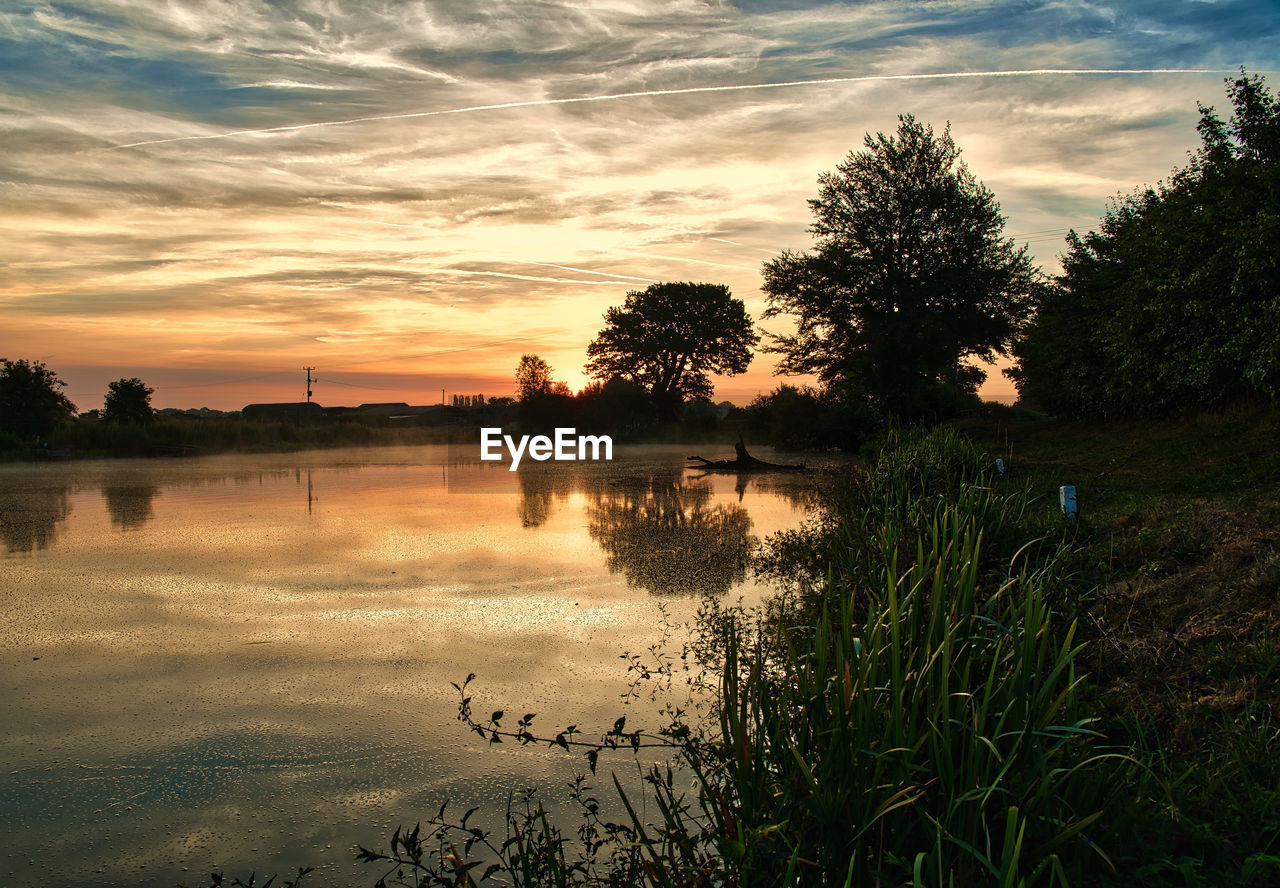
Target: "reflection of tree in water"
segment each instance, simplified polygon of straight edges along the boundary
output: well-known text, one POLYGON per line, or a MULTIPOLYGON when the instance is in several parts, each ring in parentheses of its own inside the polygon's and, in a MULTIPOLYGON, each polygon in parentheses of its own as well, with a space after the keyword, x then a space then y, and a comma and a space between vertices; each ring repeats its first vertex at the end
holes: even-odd
POLYGON ((517 511, 523 527, 528 528, 540 527, 549 519, 554 505, 557 501, 563 503, 571 493, 573 485, 570 474, 543 470, 540 466, 537 470, 521 472, 518 479, 519 487, 519 499, 517 505, 517 511))
POLYGON ((126 530, 137 529, 153 517, 153 499, 159 492, 159 488, 155 485, 115 482, 108 480, 103 483, 101 490, 113 526, 126 530))
MULTIPOLYGON (((812 477, 788 473, 773 474, 766 472, 741 472, 736 474, 734 490, 740 503, 743 499, 745 494, 750 489, 759 494, 766 494, 780 497, 796 508, 807 509, 815 507, 821 503, 820 489, 812 477)), ((687 476, 694 481, 714 476, 716 473, 703 472, 687 476)))
POLYGON ((656 471, 647 477, 618 481, 611 488, 592 491, 592 502, 587 505, 588 531, 606 554, 609 570, 624 573, 630 584, 661 594, 723 593, 744 580, 753 539, 749 534, 753 522, 744 508, 736 504, 711 505, 712 491, 709 485, 686 482, 680 469, 656 471))
POLYGON ((0 489, 0 536, 10 552, 25 552, 47 548, 56 540, 59 524, 67 519, 70 513, 68 485, 19 489, 0 489))

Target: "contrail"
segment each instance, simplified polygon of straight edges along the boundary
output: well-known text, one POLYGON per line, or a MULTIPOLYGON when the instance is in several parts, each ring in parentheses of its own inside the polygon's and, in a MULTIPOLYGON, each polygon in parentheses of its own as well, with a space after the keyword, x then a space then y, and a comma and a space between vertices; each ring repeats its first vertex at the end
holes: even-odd
POLYGON ((623 280, 631 280, 649 283, 658 283, 661 281, 642 277, 590 270, 572 266, 561 265, 552 263, 538 262, 531 260, 511 260, 517 262, 560 269, 568 271, 579 272, 623 280))
MULTIPOLYGON (((696 263, 716 267, 755 272, 757 268, 722 263, 694 258, 645 253, 617 248, 611 248, 608 252, 624 254, 638 257, 668 261, 696 263)), ((605 248, 598 246, 594 249, 604 252, 605 248)))
POLYGON ((316 128, 344 126, 360 123, 410 119, 531 107, 615 101, 633 98, 789 88, 822 85, 882 81, 1005 77, 1020 76, 1127 75, 1168 74, 1232 74, 1234 69, 1042 69, 878 75, 871 75, 764 83, 710 86, 639 91, 567 98, 534 100, 469 106, 450 109, 360 117, 283 126, 249 129, 210 134, 147 140, 110 146, 110 150, 116 150, 182 142, 221 139, 249 135, 292 132, 316 128))

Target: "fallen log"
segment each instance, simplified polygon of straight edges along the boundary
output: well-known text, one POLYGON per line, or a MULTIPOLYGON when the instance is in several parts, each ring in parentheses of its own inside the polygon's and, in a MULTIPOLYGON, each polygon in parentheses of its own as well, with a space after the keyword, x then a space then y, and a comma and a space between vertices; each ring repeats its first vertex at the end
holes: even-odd
POLYGON ((688 456, 687 460, 698 461, 698 465, 688 466, 685 468, 694 468, 709 472, 752 472, 775 471, 804 471, 807 467, 803 464, 778 464, 761 460, 750 455, 740 435, 738 441, 735 445, 736 458, 730 459, 711 460, 697 455, 688 456))

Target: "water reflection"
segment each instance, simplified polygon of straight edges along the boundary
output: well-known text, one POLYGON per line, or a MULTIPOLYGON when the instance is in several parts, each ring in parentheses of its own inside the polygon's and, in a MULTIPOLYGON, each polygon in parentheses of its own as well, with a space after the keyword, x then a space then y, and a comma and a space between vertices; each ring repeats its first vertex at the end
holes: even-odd
MULTIPOLYGON (((735 494, 734 478, 690 478, 678 448, 632 450, 607 465, 531 465, 529 472, 451 461, 443 447, 0 468, 0 530, 9 549, 39 553, 0 557, 6 617, 0 624, 7 679, 0 690, 8 731, 0 737, 0 808, 23 829, 0 832, 0 883, 15 888, 42 885, 167 888, 212 866, 240 873, 318 865, 317 884, 369 884, 368 871, 351 860, 351 843, 374 844, 450 796, 500 811, 512 785, 562 786, 579 762, 508 744, 491 748, 459 729, 452 683, 475 671, 487 706, 536 712, 549 723, 609 726, 628 685, 617 655, 655 643, 659 601, 676 624, 695 619, 698 591, 733 592, 753 603, 771 590, 744 569, 752 541, 802 520, 782 495, 764 494, 755 478, 735 494)), ((632 700, 635 723, 655 724, 657 704, 632 700)))
POLYGON ((712 505, 712 488, 708 484, 686 480, 681 469, 656 470, 646 476, 624 478, 591 491, 586 510, 589 536, 605 551, 608 570, 622 573, 630 585, 661 595, 723 594, 745 579, 749 554, 755 539, 749 534, 753 524, 745 508, 733 503, 712 505))
POLYGON ((565 502, 575 486, 581 487, 588 479, 581 473, 534 471, 520 472, 518 477, 519 495, 517 503, 517 514, 524 528, 535 528, 543 526, 551 516, 555 504, 565 502))
MULTIPOLYGON (((751 550, 758 540, 751 534, 753 524, 745 506, 716 500, 710 474, 691 474, 678 464, 635 466, 624 474, 577 469, 520 472, 517 514, 524 529, 545 526, 559 505, 565 504, 576 491, 586 495, 585 512, 589 537, 605 552, 608 571, 624 575, 630 586, 663 595, 723 594, 744 581, 751 550)), ((734 491, 740 504, 748 489, 770 492, 792 501, 802 498, 794 483, 772 485, 767 479, 743 474, 735 479, 734 491)))
POLYGON ((101 489, 102 495, 113 526, 123 530, 132 530, 140 528, 153 517, 153 500, 160 491, 158 485, 139 483, 130 476, 118 477, 105 479, 101 489))
POLYGON ((0 534, 9 552, 28 552, 47 548, 55 542, 61 525, 70 515, 69 495, 72 489, 66 484, 51 484, 17 488, 0 487, 0 534))

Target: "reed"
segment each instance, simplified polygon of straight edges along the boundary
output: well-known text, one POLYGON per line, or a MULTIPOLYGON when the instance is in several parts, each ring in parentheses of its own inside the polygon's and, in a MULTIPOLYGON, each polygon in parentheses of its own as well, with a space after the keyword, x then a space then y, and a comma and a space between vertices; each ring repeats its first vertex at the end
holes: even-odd
MULTIPOLYGON (((938 503, 923 534, 908 543, 892 518, 865 530, 877 537, 879 579, 873 586, 838 581, 824 591, 822 614, 813 627, 782 630, 782 648, 761 639, 745 652, 741 632, 730 632, 724 671, 718 768, 701 767, 716 784, 716 795, 734 800, 733 829, 755 840, 735 874, 738 884, 1069 884, 1108 860, 1088 830, 1102 815, 1098 772, 1112 765, 1111 756, 1091 752, 1096 735, 1076 705, 1075 623, 1058 628, 1051 607, 1054 564, 1030 567, 1015 558, 999 587, 984 591, 979 582, 982 529, 960 503, 938 503)), ((866 549, 848 549, 844 577, 867 573, 866 549)))

